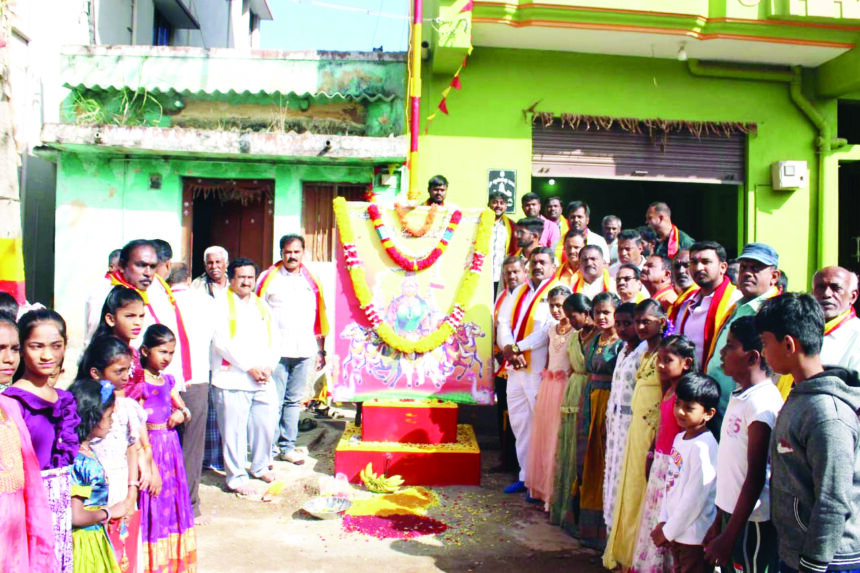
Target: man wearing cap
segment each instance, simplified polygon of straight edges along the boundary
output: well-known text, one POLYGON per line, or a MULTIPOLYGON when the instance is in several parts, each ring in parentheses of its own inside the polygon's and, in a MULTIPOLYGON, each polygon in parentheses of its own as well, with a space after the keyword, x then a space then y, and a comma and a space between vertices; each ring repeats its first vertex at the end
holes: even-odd
POLYGON ((821 357, 822 363, 829 366, 840 366, 847 369, 860 370, 860 321, 857 317, 853 307, 858 297, 858 279, 857 275, 841 267, 827 267, 818 271, 813 278, 813 294, 823 311, 826 322, 821 357))
POLYGON ((716 416, 711 423, 713 429, 718 429, 730 397, 736 386, 735 381, 723 371, 721 352, 726 344, 730 325, 739 318, 756 314, 764 301, 780 294, 776 285, 780 275, 778 268, 779 260, 777 252, 769 245, 762 243, 748 243, 738 258, 739 265, 738 288, 742 296, 730 310, 730 314, 718 333, 713 352, 713 359, 708 362, 706 373, 715 379, 720 384, 721 394, 716 416))

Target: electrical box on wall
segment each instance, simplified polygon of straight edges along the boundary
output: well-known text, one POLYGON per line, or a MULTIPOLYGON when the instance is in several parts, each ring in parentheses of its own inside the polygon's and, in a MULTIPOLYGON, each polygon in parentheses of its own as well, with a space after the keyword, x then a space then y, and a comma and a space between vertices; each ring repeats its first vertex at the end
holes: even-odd
POLYGON ((809 173, 806 161, 779 161, 772 164, 772 189, 779 191, 792 191, 808 188, 809 173))

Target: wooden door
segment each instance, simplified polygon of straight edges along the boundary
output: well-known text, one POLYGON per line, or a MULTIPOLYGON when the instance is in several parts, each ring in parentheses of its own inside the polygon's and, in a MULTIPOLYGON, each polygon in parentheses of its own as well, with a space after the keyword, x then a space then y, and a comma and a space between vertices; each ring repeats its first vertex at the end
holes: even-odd
POLYGON ((306 251, 310 256, 310 260, 321 262, 334 262, 335 237, 335 225, 332 202, 335 197, 342 196, 348 201, 364 201, 369 185, 355 184, 327 183, 303 183, 302 212, 302 233, 305 239, 306 251))
POLYGON ((254 261, 263 269, 272 263, 273 242, 274 182, 270 180, 241 180, 186 178, 183 182, 183 226, 186 233, 186 252, 192 253, 191 267, 195 276, 204 272, 203 252, 211 245, 219 245, 227 249, 230 259, 245 257, 254 261))

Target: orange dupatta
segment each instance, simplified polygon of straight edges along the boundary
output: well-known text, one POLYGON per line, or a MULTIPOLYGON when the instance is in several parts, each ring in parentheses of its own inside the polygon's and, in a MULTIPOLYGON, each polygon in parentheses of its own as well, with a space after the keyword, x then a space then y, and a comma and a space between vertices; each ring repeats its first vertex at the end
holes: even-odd
MULTIPOLYGON (((161 284, 164 288, 168 296, 168 299, 175 312, 176 323, 178 332, 176 334, 180 344, 180 357, 182 364, 182 370, 183 376, 186 382, 192 379, 192 375, 190 349, 187 334, 181 314, 180 310, 177 305, 172 290, 162 277, 156 273, 155 277, 161 284)), ((156 323, 162 324, 150 303, 146 291, 139 290, 126 280, 119 270, 107 275, 110 280, 112 286, 123 286, 135 290, 141 297, 146 307, 153 317, 156 323)))
POLYGON ((679 231, 676 225, 673 225, 667 240, 667 254, 668 258, 672 259, 676 255, 679 250, 679 231))
POLYGON ((677 325, 678 314, 684 303, 697 293, 698 293, 700 289, 694 282, 687 290, 678 297, 669 310, 669 318, 673 323, 677 325))
MULTIPOLYGON (((301 274, 307 281, 316 298, 316 316, 314 326, 314 333, 317 339, 322 338, 328 335, 329 329, 326 313, 325 304, 322 294, 322 288, 317 278, 306 268, 304 264, 300 264, 300 270, 301 274)), ((283 261, 279 261, 262 273, 259 285, 256 291, 258 297, 263 298, 277 272, 283 265, 283 261)))

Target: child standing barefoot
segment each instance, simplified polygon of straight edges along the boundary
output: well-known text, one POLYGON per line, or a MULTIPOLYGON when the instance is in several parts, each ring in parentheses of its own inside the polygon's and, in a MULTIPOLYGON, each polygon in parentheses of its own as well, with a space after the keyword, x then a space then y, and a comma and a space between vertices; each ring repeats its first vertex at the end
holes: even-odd
POLYGON ((71 480, 70 469, 78 450, 79 441, 75 430, 79 422, 74 397, 67 391, 55 388, 48 383, 63 362, 66 344, 66 326, 62 317, 52 310, 40 309, 25 313, 18 323, 24 373, 3 394, 17 401, 21 409, 22 416, 32 439, 32 445, 39 462, 51 512, 57 570, 64 573, 72 571, 72 551, 71 480))
POLYGON ((670 571, 672 567, 671 558, 667 547, 656 546, 651 535, 659 520, 665 492, 666 476, 671 460, 671 450, 674 439, 681 429, 674 415, 675 399, 675 388, 682 377, 695 369, 696 346, 686 335, 673 335, 661 340, 657 361, 657 369, 663 391, 663 396, 660 406, 660 418, 653 449, 649 454, 652 461, 646 471, 649 475, 647 488, 643 499, 638 534, 633 556, 632 571, 647 573, 658 573, 670 571))
POLYGON ((160 374, 171 363, 176 345, 175 335, 166 326, 155 324, 146 330, 140 352, 145 379, 130 387, 128 396, 137 399, 149 414, 147 422, 154 464, 162 477, 162 489, 152 486, 141 494, 142 529, 145 569, 152 573, 194 571, 196 567, 196 544, 193 516, 181 449, 175 427, 190 418, 190 414, 175 389, 173 376, 160 374))
POLYGON ((81 443, 72 471, 72 508, 74 573, 119 573, 119 567, 107 536, 105 525, 112 517, 120 518, 125 514, 126 506, 123 502, 108 506, 108 484, 104 469, 90 446, 91 440, 104 438, 109 431, 115 400, 112 386, 108 383, 101 384, 95 380, 84 379, 73 382, 69 390, 75 397, 81 421, 77 428, 77 433, 81 443))
POLYGON ((536 401, 530 439, 533 446, 529 449, 526 485, 532 498, 544 501, 544 508, 548 511, 552 495, 554 479, 556 450, 560 420, 560 406, 570 372, 570 365, 567 354, 568 341, 571 335, 572 328, 563 311, 563 306, 567 297, 571 294, 566 286, 556 286, 548 292, 548 299, 551 316, 559 323, 549 329, 548 359, 546 369, 541 372, 541 385, 536 401))

